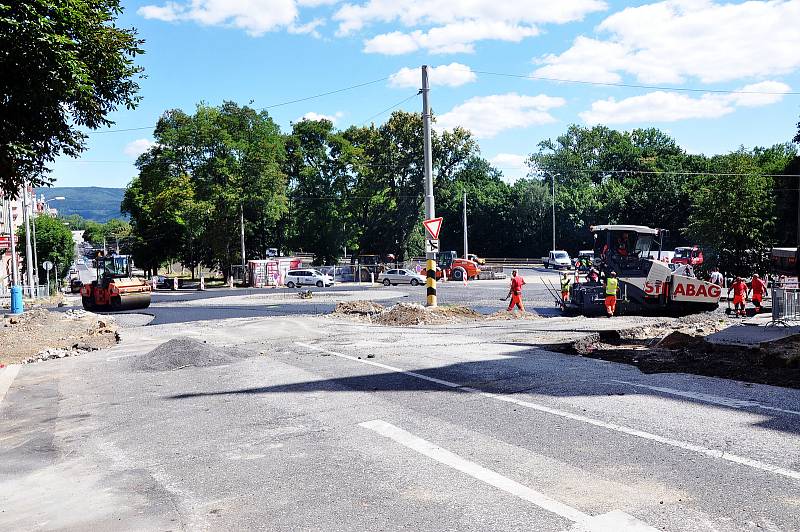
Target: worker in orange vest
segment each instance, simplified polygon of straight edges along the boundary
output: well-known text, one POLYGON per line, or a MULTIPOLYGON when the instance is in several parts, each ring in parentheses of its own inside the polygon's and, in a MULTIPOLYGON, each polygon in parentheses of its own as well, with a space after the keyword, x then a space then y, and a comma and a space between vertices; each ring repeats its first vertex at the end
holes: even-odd
POLYGON ((736 277, 734 282, 730 287, 728 291, 728 296, 729 298, 732 290, 734 295, 733 300, 734 308, 737 316, 746 316, 745 307, 745 300, 748 289, 746 284, 741 277, 736 277))
POLYGON ((517 269, 512 271, 512 277, 509 292, 505 299, 512 298, 507 310, 510 312, 514 309, 515 305, 523 312, 525 312, 524 306, 522 302, 522 286, 526 284, 522 276, 518 275, 517 269))
POLYGON ((766 292, 766 285, 760 278, 758 274, 753 274, 751 282, 752 298, 753 303, 756 308, 756 312, 759 313, 762 311, 762 304, 763 298, 766 292))

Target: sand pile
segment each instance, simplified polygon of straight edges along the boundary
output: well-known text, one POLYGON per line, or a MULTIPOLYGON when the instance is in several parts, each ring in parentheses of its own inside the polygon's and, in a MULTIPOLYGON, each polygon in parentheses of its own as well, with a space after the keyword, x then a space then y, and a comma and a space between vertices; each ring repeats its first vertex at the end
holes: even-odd
POLYGON ((382 325, 397 326, 458 323, 483 319, 482 315, 467 307, 459 306, 453 306, 429 308, 418 304, 399 303, 378 315, 374 321, 382 325))
POLYGON ((512 320, 516 319, 525 320, 534 320, 541 319, 541 317, 538 313, 529 311, 513 313, 505 310, 501 310, 486 316, 486 320, 512 320))
POLYGON ((364 316, 378 314, 384 311, 385 307, 375 302, 363 300, 357 300, 355 301, 344 301, 338 302, 334 310, 334 314, 364 316))
POLYGON ((192 338, 179 338, 170 340, 160 345, 151 351, 137 358, 134 363, 133 368, 144 371, 165 371, 181 369, 187 367, 207 367, 224 365, 239 361, 245 354, 229 348, 224 348, 196 340, 192 338))

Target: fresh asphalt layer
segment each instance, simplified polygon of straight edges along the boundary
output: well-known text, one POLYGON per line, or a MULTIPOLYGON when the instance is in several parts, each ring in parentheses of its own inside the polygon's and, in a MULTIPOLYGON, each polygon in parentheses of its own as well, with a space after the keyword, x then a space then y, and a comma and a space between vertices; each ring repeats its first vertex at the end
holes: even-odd
POLYGON ((22 367, 9 386, 0 411, 0 529, 375 530, 689 530, 693 531, 800 530, 800 391, 683 374, 642 375, 635 367, 549 352, 535 347, 531 338, 603 325, 614 320, 553 319, 440 326, 395 328, 307 315, 166 324, 122 330, 122 342, 109 350, 22 367), (206 342, 210 349, 234 349, 240 357, 225 365, 200 368, 182 365, 159 373, 137 370, 137 361, 168 339, 188 337, 206 342))

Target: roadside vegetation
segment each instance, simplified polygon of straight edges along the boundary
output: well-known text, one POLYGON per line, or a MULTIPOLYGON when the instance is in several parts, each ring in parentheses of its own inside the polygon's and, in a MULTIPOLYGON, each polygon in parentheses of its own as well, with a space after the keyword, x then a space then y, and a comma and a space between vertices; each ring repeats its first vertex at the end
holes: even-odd
MULTIPOLYGON (((422 254, 423 240, 420 222, 423 210, 422 116, 396 110, 385 123, 337 130, 331 122, 303 120, 293 124, 291 132, 283 133, 266 112, 228 102, 216 108, 200 103, 192 116, 180 110, 166 111, 154 130, 155 145, 136 162, 140 172, 128 186, 122 208, 131 218, 131 248, 139 266, 152 269, 167 261, 179 261, 193 269, 200 264, 227 272, 229 265, 240 263, 240 219, 243 215, 248 258, 265 258, 268 247, 314 253, 318 264, 331 262, 344 253, 393 254, 400 260, 422 254)), ((591 247, 590 225, 605 223, 641 224, 670 230, 669 246, 699 244, 706 248, 707 262, 734 273, 764 267, 763 249, 797 241, 797 192, 800 163, 796 146, 790 142, 766 148, 740 149, 732 153, 710 156, 686 153, 671 136, 655 128, 621 132, 603 126, 587 127, 573 125, 562 135, 531 148, 527 177, 511 183, 481 155, 478 143, 469 131, 459 128, 432 134, 437 214, 447 220, 441 249, 460 249, 462 196, 466 191, 472 250, 484 256, 531 257, 544 255, 551 247, 553 187, 555 181, 556 230, 559 246, 571 251, 591 247)))

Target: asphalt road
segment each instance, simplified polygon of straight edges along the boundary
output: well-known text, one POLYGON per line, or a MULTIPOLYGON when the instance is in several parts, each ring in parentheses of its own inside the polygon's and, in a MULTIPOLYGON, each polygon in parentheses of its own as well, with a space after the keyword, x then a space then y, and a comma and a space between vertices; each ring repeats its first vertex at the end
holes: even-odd
POLYGON ((556 319, 428 327, 391 328, 305 315, 148 326, 122 331, 122 343, 110 350, 20 368, 16 377, 0 376, 0 529, 275 530, 670 530, 674 531, 800 530, 800 391, 678 374, 643 375, 635 367, 547 352, 532 345, 531 337, 604 325, 613 320, 556 319), (175 351, 171 369, 150 372, 138 369, 151 350, 172 338, 195 338, 215 355, 234 349, 224 364, 197 368, 175 351))
MULTIPOLYGON (((336 303, 335 294, 356 292, 363 293, 363 299, 381 299, 383 294, 388 291, 399 293, 396 297, 382 302, 402 301, 425 304, 425 286, 400 285, 395 287, 371 286, 367 284, 344 283, 334 287, 326 288, 310 287, 314 296, 308 301, 298 298, 299 289, 277 288, 258 289, 242 288, 219 288, 204 290, 154 291, 149 309, 130 312, 139 313, 144 312, 154 316, 152 325, 236 318, 243 318, 328 313, 332 311, 336 303), (250 304, 232 303, 231 298, 249 299, 250 304), (268 304, 272 299, 266 300, 267 296, 281 304, 268 304)), ((507 304, 499 300, 507 294, 509 280, 499 281, 474 281, 466 284, 450 281, 438 284, 438 299, 440 305, 467 305, 482 313, 488 314, 504 308, 507 304)), ((519 271, 529 283, 524 290, 527 307, 544 315, 558 315, 554 300, 540 279, 557 284, 557 273, 539 268, 519 271)))

